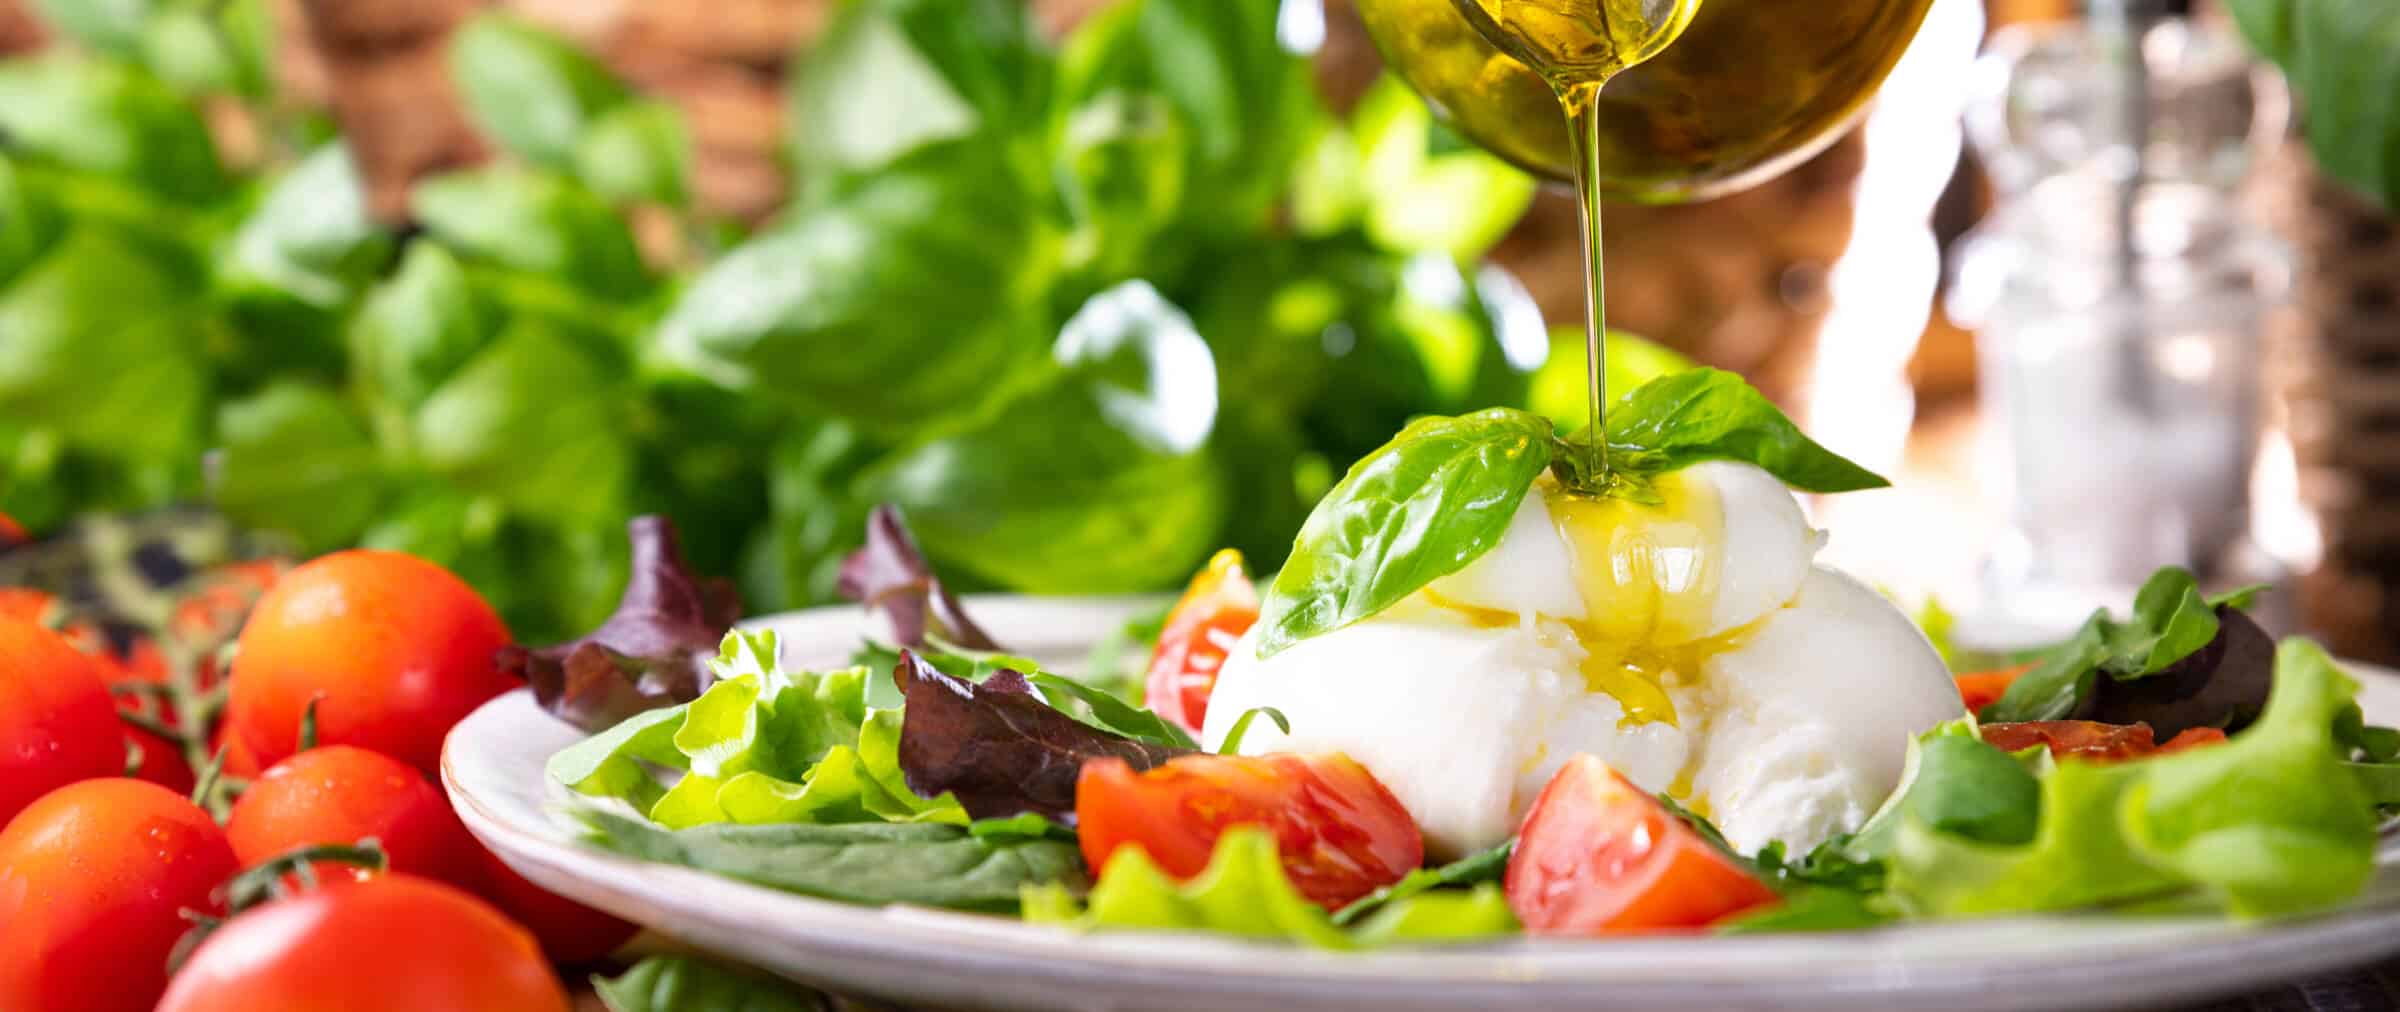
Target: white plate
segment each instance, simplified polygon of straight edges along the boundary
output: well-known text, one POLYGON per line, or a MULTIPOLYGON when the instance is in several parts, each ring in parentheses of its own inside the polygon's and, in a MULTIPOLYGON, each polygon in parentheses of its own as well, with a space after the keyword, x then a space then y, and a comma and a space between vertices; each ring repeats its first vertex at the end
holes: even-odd
MULTIPOLYGON (((2151 1006, 2253 988, 2400 952, 2400 871, 2391 855, 2369 896, 2336 915, 2262 926, 2203 920, 2046 917, 1919 925, 1854 934, 1568 942, 1513 940, 1459 948, 1332 954, 1200 936, 1071 933, 1005 919, 907 907, 867 908, 802 897, 675 866, 639 862, 580 845, 547 811, 554 798, 542 770, 548 756, 580 737, 519 691, 488 704, 460 725, 446 744, 443 777, 466 825, 527 879, 692 945, 839 991, 947 1006, 1053 1010, 1410 1009, 1830 1009, 2052 1009, 2151 1006)), ((1137 600, 990 598, 973 600, 973 611, 998 639, 1047 662, 1079 662, 1089 644, 1147 605, 1137 600)), ((781 634, 787 663, 817 667, 842 663, 871 626, 859 610, 838 607, 761 620, 781 634)), ((2400 719, 2400 674, 2360 668, 2368 714, 2384 722, 2400 719)))

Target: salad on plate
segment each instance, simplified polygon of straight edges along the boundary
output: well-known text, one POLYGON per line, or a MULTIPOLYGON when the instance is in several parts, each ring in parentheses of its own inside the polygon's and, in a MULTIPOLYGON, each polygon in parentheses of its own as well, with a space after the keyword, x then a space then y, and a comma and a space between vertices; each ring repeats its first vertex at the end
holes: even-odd
POLYGON ((2124 611, 2100 611, 2063 643, 1959 674, 1907 613, 1876 590, 1814 560, 1824 541, 1794 496, 1879 488, 1886 481, 1818 445, 1739 377, 1698 368, 1651 381, 1617 399, 1603 432, 1561 436, 1550 419, 1509 409, 1418 420, 1349 470, 1309 515, 1281 572, 1257 584, 1236 552, 1219 553, 1163 618, 1127 634, 1154 641, 1147 672, 1063 674, 995 642, 931 571, 895 510, 878 510, 841 584, 890 627, 839 670, 797 670, 780 656, 774 632, 738 629, 717 587, 685 570, 663 525, 636 526, 636 576, 617 615, 586 639, 509 656, 548 710, 593 733, 548 762, 562 814, 591 846, 835 901, 953 908, 1089 930, 1203 931, 1336 949, 1549 935, 1856 930, 1913 920, 2072 910, 2262 918, 2322 911, 2354 898, 2373 876, 2382 810, 2400 803, 2400 733, 2364 722, 2351 678, 2309 640, 2273 641, 2245 612, 2257 589, 2209 595, 2183 570, 2158 572, 2124 611))

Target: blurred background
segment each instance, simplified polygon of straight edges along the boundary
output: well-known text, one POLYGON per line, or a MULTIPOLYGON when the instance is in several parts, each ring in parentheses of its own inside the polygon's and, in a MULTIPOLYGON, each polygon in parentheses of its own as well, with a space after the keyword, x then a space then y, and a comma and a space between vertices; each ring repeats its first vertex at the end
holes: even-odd
MULTIPOLYGON (((606 614, 623 582, 625 517, 669 513, 701 569, 738 576, 754 613, 823 603, 871 505, 894 500, 963 588, 1102 594, 1172 588, 1222 543, 1271 572, 1314 498, 1413 415, 1518 403, 1570 420, 1582 412, 1581 264, 1572 198, 1463 143, 1383 68, 1347 0, 1207 5, 1099 0, 424 0, 0 0, 0 508, 41 540, 0 557, 20 578, 65 551, 311 552, 360 543, 421 553, 475 581, 526 640, 565 638, 606 614)), ((2354 656, 2394 658, 2400 592, 2400 402, 2400 243, 2385 207, 2400 191, 2400 27, 2371 0, 2328 0, 2315 21, 2288 4, 2175 5, 2161 23, 2097 23, 2069 0, 1938 0, 1917 43, 1860 127, 1799 168, 1749 192, 1696 205, 1610 207, 1610 317, 1612 386, 1694 361, 1744 372, 1835 448, 1895 476, 1900 488, 1822 505, 1837 557, 1897 591, 2042 635, 2170 562, 2290 585, 2290 615, 2354 656)))

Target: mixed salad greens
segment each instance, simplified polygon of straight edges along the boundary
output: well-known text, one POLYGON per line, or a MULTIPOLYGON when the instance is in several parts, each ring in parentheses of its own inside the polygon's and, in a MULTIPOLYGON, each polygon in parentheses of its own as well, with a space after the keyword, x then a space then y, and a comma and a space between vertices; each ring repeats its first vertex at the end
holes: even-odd
MULTIPOLYGON (((2270 643, 2243 611, 2257 590, 2208 597, 2179 569, 2154 576, 2125 617, 2098 613, 2074 636, 2015 669, 1960 674, 1960 716, 1912 742, 1901 787, 1858 829, 1796 855, 1779 843, 1737 854, 1702 816, 1639 789, 1589 755, 1567 762, 1507 845, 1430 868, 1411 817, 1363 767, 1338 755, 1210 755, 1192 739, 1191 705, 1243 630, 1296 641, 1374 612, 1489 549, 1511 500, 1570 455, 1548 420, 1505 410, 1420 421, 1354 468, 1320 506, 1262 601, 1235 559, 1214 563, 1163 621, 1145 686, 1083 682, 1006 652, 937 580, 892 508, 876 511, 865 547, 844 566, 844 589, 890 621, 891 641, 863 644, 853 666, 817 672, 786 668, 773 633, 730 629, 672 550, 636 549, 645 566, 618 616, 588 639, 534 656, 570 673, 534 674, 550 710, 596 733, 549 762, 571 816, 592 845, 801 893, 860 903, 910 903, 1002 914, 1083 929, 1199 930, 1341 949, 1539 933, 1849 930, 1905 919, 2085 909, 2276 916, 2326 909, 2356 895, 2373 872, 2381 809, 2400 805, 2400 733, 2363 723, 2353 681, 2313 642, 2270 643), (1598 838, 1626 847, 1613 864, 1544 859, 1598 838)), ((1628 473, 1598 493, 1640 500, 1649 477, 1699 459, 1745 460, 1803 488, 1859 488, 1882 482, 1809 441, 1737 378, 1700 369, 1656 381, 1624 396, 1606 446, 1628 473)), ((1287 721, 1264 709, 1242 720, 1287 721)))

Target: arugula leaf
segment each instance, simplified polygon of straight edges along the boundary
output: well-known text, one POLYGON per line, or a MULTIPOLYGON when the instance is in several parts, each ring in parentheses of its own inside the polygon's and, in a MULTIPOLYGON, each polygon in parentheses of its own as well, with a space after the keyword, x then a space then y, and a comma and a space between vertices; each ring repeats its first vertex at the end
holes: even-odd
POLYGON ((926 822, 744 825, 720 823, 674 831, 586 803, 574 806, 569 813, 586 827, 586 841, 639 859, 677 864, 786 891, 859 904, 906 903, 984 912, 1010 912, 1018 908, 1021 891, 1030 886, 1052 886, 1072 896, 1086 880, 1077 846, 1053 839, 974 834, 966 826, 926 822))
POLYGON ((229 516, 248 527, 292 534, 310 551, 332 550, 351 540, 370 523, 383 504, 386 481, 375 445, 338 396, 313 386, 287 381, 221 407, 217 427, 222 449, 211 482, 212 501, 229 516))
MULTIPOLYGON (((2219 607, 2232 607, 2256 594, 2255 588, 2246 588, 2215 599, 2203 598, 2190 571, 2170 566, 2155 572, 2138 592, 2130 621, 2117 622, 2105 608, 2094 613, 2072 638, 2047 652, 2036 667, 2017 679, 2002 698, 1986 708, 1981 718, 1995 723, 2063 719, 2077 712, 2094 694, 2100 674, 2122 683, 2163 674, 2217 642, 2224 625, 2218 614, 2219 607)), ((2203 682, 2216 674, 2213 663, 2194 673, 2203 682)), ((2160 727, 2161 734, 2174 734, 2182 728, 2160 727)))
POLYGON ((452 35, 450 54, 452 71, 465 107, 482 131, 518 157, 561 172, 574 169, 577 147, 596 120, 627 99, 623 85, 589 55, 562 38, 517 17, 489 12, 472 17, 452 35))
POLYGON ((1258 656, 1266 658, 1304 639, 1338 629, 1383 611, 1427 584, 1459 570, 1497 545, 1534 481, 1551 462, 1551 422, 1538 416, 1509 409, 1493 409, 1458 418, 1432 417, 1413 422, 1387 445, 1359 461, 1317 506, 1295 540, 1293 553, 1267 593, 1259 625, 1258 656))
MULTIPOLYGON (((2376 832, 2370 796, 2336 747, 2334 728, 2357 688, 2314 643, 2292 638, 2278 649, 2274 694, 2261 720, 2223 745, 2112 764, 2063 761, 2039 776, 2038 823, 2030 839, 2014 844, 1981 841, 1935 826, 1923 813, 1981 807, 1971 799, 1918 797, 1934 789, 1924 772, 1886 812, 1902 812, 1879 836, 1889 844, 1891 894, 1913 913, 1943 915, 2009 913, 2177 898, 2246 917, 2297 913, 2338 903, 2355 894, 2372 873, 2376 832)), ((1958 778, 1945 791, 1958 794, 1987 780, 1958 778)), ((1963 758, 1972 746, 1946 746, 1941 754, 1963 758)))
POLYGON ((1276 708, 1263 706, 1250 708, 1242 714, 1224 736, 1217 750, 1218 754, 1237 755, 1252 722, 1262 715, 1270 719, 1283 734, 1290 735, 1291 727, 1288 717, 1276 708))
MULTIPOLYGON (((1727 460, 1755 464, 1798 491, 1830 493, 1887 487, 1889 482, 1815 443, 1757 390, 1736 374, 1702 367, 1653 380, 1619 398, 1606 415, 1609 467, 1637 478, 1677 470, 1705 460, 1727 460)), ((1561 454, 1563 460, 1580 454, 1561 454)))
POLYGON ((610 1012, 821 1012, 827 1007, 820 998, 784 982, 690 955, 659 955, 646 958, 613 979, 597 974, 590 979, 595 993, 610 1012))
POLYGON ((1335 924, 1346 927, 1394 902, 1404 900, 1437 889, 1474 886, 1502 881, 1517 841, 1513 839, 1437 868, 1413 870, 1399 882, 1378 889, 1334 913, 1332 919, 1335 924))
POLYGON ((1293 942, 1316 948, 1347 950, 1394 944, 1460 942, 1516 933, 1518 925, 1499 889, 1487 880, 1470 891, 1422 891, 1390 900, 1354 928, 1338 924, 1322 908, 1302 897, 1285 875, 1273 838, 1262 829, 1242 825, 1228 830, 1219 838, 1208 866, 1188 882, 1180 883, 1164 873, 1137 847, 1114 854, 1086 904, 1079 904, 1065 887, 1029 887, 1021 904, 1026 920, 1088 930, 1196 931, 1293 942))

